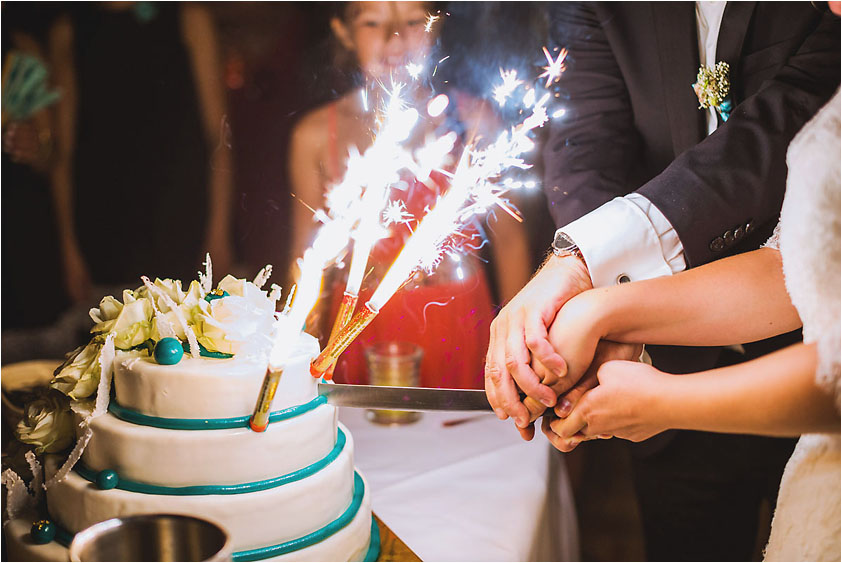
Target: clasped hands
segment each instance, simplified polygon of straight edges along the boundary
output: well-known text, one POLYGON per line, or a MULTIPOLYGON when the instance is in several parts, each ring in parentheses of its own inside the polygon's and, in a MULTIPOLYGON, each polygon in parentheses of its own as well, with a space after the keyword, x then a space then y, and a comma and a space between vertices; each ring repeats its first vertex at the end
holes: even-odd
POLYGON ((646 364, 637 362, 643 345, 614 342, 604 339, 609 330, 605 304, 606 289, 593 289, 585 264, 576 257, 551 257, 529 283, 502 309, 492 324, 485 370, 485 387, 490 404, 500 420, 512 418, 523 438, 529 441, 534 437, 534 422, 543 415, 542 431, 557 449, 568 452, 585 440, 615 436, 636 441, 645 439, 665 429, 648 417, 650 402, 656 399, 660 379, 669 376, 646 364))

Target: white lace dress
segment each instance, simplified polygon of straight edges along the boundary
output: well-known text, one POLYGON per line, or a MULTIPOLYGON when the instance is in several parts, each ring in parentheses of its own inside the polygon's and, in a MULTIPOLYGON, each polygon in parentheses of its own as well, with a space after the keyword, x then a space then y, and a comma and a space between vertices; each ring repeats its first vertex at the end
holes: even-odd
MULTIPOLYGON (((840 94, 838 90, 833 98, 797 135, 791 144, 787 156, 788 172, 786 192, 779 225, 768 246, 780 248, 787 290, 803 322, 804 342, 817 344, 818 356, 816 384, 834 396, 838 409, 840 402, 840 94)), ((840 561, 840 433, 802 435, 783 473, 770 539, 765 554, 767 561, 840 561)))

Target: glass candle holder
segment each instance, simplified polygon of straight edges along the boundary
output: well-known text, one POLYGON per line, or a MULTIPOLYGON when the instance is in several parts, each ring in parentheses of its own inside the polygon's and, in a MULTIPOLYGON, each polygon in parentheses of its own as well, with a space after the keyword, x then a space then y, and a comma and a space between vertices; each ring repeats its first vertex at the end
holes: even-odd
MULTIPOLYGON (((410 387, 418 387, 420 383, 420 367, 423 351, 421 347, 413 343, 405 342, 381 342, 366 348, 365 354, 369 372, 370 385, 410 387)), ((420 420, 421 412, 370 409, 367 413, 367 418, 375 423, 388 425, 407 424, 420 420)))

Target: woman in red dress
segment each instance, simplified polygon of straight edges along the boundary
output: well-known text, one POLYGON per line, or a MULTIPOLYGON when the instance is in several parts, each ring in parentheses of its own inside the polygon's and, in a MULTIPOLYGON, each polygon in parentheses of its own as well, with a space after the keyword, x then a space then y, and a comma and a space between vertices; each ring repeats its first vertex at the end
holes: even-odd
MULTIPOLYGON (((368 379, 363 348, 383 341, 408 341, 422 347, 421 386, 438 387, 483 388, 483 364, 489 336, 489 327, 495 311, 484 266, 476 255, 485 240, 483 230, 489 231, 500 296, 505 301, 528 281, 529 257, 526 237, 519 223, 502 212, 482 226, 478 221, 458 235, 464 251, 457 257, 446 257, 431 275, 418 274, 383 307, 378 316, 340 358, 334 374, 338 382, 366 383, 368 379)), ((332 29, 342 47, 353 56, 367 84, 412 83, 405 65, 423 60, 429 52, 436 35, 425 30, 428 19, 427 6, 421 2, 350 2, 331 21, 332 29)), ((305 115, 293 131, 290 158, 290 173, 295 196, 312 209, 322 207, 326 189, 343 177, 348 146, 354 146, 362 154, 370 144, 375 125, 373 112, 381 87, 366 89, 367 104, 360 88, 351 91, 341 98, 305 115)), ((492 138, 496 121, 483 105, 460 93, 451 93, 449 111, 419 123, 407 143, 411 146, 421 146, 429 134, 449 130, 492 138)), ((371 253, 359 303, 365 303, 409 237, 411 225, 393 224, 387 237, 380 240, 371 253)), ((448 189, 443 177, 435 175, 423 182, 404 176, 405 190, 392 190, 392 199, 400 199, 417 220, 448 189)), ((327 295, 320 301, 318 320, 308 324, 308 331, 321 337, 324 345, 344 290, 346 271, 338 271, 326 283, 327 295)), ((294 230, 293 255, 298 257, 311 242, 315 227, 311 212, 302 204, 293 211, 294 230)), ((409 93, 418 108, 425 108, 431 92, 419 86, 409 93)))

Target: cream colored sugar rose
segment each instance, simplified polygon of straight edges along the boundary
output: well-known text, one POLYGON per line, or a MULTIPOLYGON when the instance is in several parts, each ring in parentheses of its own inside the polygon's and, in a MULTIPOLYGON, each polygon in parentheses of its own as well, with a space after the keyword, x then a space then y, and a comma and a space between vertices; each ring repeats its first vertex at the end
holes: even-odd
POLYGON ((65 362, 59 369, 50 383, 51 387, 63 393, 72 399, 76 400, 89 397, 96 392, 99 381, 101 369, 99 360, 101 351, 105 341, 105 336, 97 336, 87 345, 76 350, 70 354, 65 362))
POLYGON ((228 275, 220 281, 218 288, 228 293, 228 296, 210 301, 200 300, 192 317, 193 327, 199 342, 208 350, 230 354, 234 354, 271 345, 271 336, 275 320, 275 302, 262 290, 249 281, 228 275))
POLYGON ((115 333, 115 348, 126 350, 141 344, 150 338, 152 334, 152 321, 154 312, 150 300, 144 291, 123 290, 123 303, 111 296, 104 297, 100 303, 100 307, 91 309, 89 313, 92 319, 96 323, 90 332, 96 334, 115 333))
MULTIPOLYGON (((166 293, 177 306, 187 321, 192 325, 194 316, 199 313, 198 309, 200 301, 204 301, 200 284, 195 280, 191 282, 186 291, 181 290, 181 281, 168 279, 164 280, 156 279, 154 285, 166 293)), ((158 309, 162 313, 181 341, 186 341, 187 337, 176 313, 162 297, 158 296, 155 300, 155 304, 158 309)), ((153 318, 152 325, 151 338, 156 342, 161 339, 161 334, 157 324, 157 318, 153 318)))
POLYGON ((74 418, 66 399, 55 393, 50 393, 45 396, 37 399, 27 404, 23 418, 17 425, 16 432, 19 440, 24 443, 34 445, 38 453, 53 453, 62 451, 69 447, 75 438, 74 429, 74 418))

